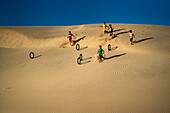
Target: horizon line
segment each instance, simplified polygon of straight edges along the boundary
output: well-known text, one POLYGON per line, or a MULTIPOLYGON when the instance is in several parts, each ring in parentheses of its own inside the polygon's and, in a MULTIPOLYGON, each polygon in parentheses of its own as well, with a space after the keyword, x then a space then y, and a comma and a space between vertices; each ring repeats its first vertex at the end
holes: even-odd
MULTIPOLYGON (((0 25, 1 27, 5 26, 4 27, 6 26, 9 27, 7 26, 11 27, 9 26, 13 27, 11 26, 16 27, 18 26, 19 28, 19 26, 24 27, 37 27, 35 26, 40 27, 44 27, 42 26, 46 27, 50 27, 61 26, 73 26, 86 25, 99 24, 104 24, 102 23, 92 23, 88 24, 70 24, 56 25, 0 25)), ((152 25, 165 26, 170 26, 170 25, 158 24, 144 24, 130 23, 116 23, 106 22, 106 24, 127 24, 140 25, 152 25)))

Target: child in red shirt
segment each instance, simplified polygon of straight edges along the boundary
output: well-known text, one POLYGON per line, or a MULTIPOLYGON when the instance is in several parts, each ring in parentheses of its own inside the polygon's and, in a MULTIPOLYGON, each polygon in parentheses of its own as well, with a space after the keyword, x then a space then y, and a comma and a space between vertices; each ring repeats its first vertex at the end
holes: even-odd
POLYGON ((75 37, 71 32, 70 30, 67 38, 69 38, 69 42, 72 42, 72 36, 75 37))

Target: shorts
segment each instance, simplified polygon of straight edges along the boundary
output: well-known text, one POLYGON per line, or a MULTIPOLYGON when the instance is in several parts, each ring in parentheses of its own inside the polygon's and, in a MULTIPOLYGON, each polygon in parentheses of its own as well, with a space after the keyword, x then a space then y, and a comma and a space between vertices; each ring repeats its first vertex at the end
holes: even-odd
POLYGON ((113 33, 113 30, 110 30, 109 33, 113 33))
POLYGON ((104 33, 108 33, 109 32, 105 30, 104 33))
POLYGON ((69 38, 70 42, 72 39, 73 38, 69 38))
POLYGON ((99 55, 100 58, 104 58, 103 55, 99 55))
POLYGON ((133 41, 133 38, 130 38, 130 41, 133 41))

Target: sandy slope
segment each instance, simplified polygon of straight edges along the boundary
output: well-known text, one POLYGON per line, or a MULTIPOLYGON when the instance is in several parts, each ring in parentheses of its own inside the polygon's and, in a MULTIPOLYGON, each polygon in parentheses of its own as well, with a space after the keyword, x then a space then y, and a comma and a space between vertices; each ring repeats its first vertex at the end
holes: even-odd
POLYGON ((0 112, 3 113, 170 113, 170 92, 169 77, 170 73, 169 69, 170 65, 170 33, 169 35, 170 27, 168 26, 141 25, 119 24, 113 24, 114 29, 117 36, 116 38, 112 39, 106 34, 102 35, 102 29, 98 23, 94 25, 68 26, 52 27, 0 27, 0 108, 0 112), (76 36, 77 43, 79 43, 82 49, 78 52, 73 45, 72 48, 68 43, 67 34, 70 29, 76 36), (102 44, 106 54, 106 60, 100 63, 96 63, 95 57, 99 44, 102 44), (134 46, 129 45, 128 33, 129 29, 133 30, 137 40, 137 42, 134 46), (83 58, 82 65, 77 65, 76 60, 80 53, 83 54, 83 58), (31 50, 36 54, 36 59, 31 59, 27 56, 31 50), (112 51, 108 52, 107 47, 108 43, 112 45, 112 51))

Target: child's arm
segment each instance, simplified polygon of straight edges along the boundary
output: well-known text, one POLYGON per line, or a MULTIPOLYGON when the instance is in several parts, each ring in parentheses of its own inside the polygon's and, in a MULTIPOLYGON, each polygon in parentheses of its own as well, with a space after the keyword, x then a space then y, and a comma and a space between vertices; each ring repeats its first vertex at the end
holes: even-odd
POLYGON ((135 35, 133 34, 134 39, 135 37, 135 35))
POLYGON ((74 37, 75 37, 73 34, 71 35, 74 37))

